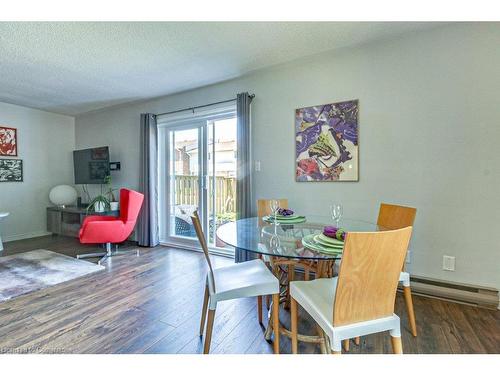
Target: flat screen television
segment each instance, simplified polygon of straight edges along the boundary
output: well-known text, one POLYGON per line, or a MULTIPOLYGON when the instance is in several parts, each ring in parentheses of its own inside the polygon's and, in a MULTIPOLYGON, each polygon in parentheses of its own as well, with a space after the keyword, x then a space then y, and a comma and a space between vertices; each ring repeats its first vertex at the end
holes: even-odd
POLYGON ((75 184, 103 184, 106 176, 110 175, 109 158, 109 148, 107 147, 102 147, 73 151, 75 184))

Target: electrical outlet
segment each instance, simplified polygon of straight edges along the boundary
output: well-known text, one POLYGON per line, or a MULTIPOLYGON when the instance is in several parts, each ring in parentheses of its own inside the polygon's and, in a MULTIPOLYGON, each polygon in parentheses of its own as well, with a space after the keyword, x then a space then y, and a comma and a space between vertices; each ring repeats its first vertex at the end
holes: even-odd
POLYGON ((261 162, 259 161, 255 161, 255 171, 260 172, 261 170, 261 162))
POLYGON ((412 263, 411 262, 411 250, 408 250, 407 253, 405 261, 408 264, 412 263))
POLYGON ((455 271, 455 257, 453 256, 444 255, 443 258, 443 260, 442 269, 448 271, 455 271))

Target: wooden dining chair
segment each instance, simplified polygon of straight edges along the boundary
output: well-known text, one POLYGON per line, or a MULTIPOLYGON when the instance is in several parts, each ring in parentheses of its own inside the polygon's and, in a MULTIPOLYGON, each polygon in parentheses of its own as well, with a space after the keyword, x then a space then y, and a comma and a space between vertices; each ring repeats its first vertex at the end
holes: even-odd
POLYGON ((297 303, 301 305, 320 326, 329 340, 330 349, 335 354, 341 354, 341 341, 373 333, 389 331, 394 353, 403 353, 402 348, 399 317, 394 314, 395 300, 400 271, 403 265, 411 234, 412 227, 397 230, 376 232, 350 232, 346 239, 338 277, 317 279, 310 281, 295 281, 291 283, 291 316, 292 352, 296 354, 298 349, 297 334, 297 303))
MULTIPOLYGON (((413 226, 416 214, 416 208, 390 204, 385 203, 381 203, 377 221, 377 225, 390 230, 399 229, 410 226, 413 226)), ((403 267, 401 272, 399 282, 403 283, 403 290, 408 317, 411 330, 413 336, 417 337, 417 329, 410 285, 410 276, 408 272, 405 272, 403 263, 403 267)))
MULTIPOLYGON (((257 210, 258 216, 260 219, 264 216, 272 214, 271 213, 270 203, 272 199, 258 199, 257 202, 257 210)), ((279 207, 282 208, 288 208, 288 199, 276 199, 279 203, 279 207)))
POLYGON ((201 226, 198 214, 195 210, 191 217, 192 221, 206 260, 208 267, 200 327, 200 337, 203 336, 208 308, 208 318, 204 346, 204 355, 209 353, 216 308, 218 302, 240 298, 253 297, 265 295, 272 295, 273 302, 272 309, 272 316, 274 339, 273 343, 274 353, 279 354, 279 281, 260 259, 234 264, 220 268, 214 269, 212 266, 204 233, 201 226))
MULTIPOLYGON (((271 210, 270 203, 272 199, 257 199, 257 215, 259 219, 259 224, 262 225, 264 224, 263 217, 271 214, 271 210)), ((262 323, 262 297, 258 297, 258 314, 259 322, 262 323)), ((280 208, 288 208, 288 199, 281 198, 283 199, 277 199, 280 208)), ((269 258, 270 257, 266 256, 259 255, 259 258, 263 260, 269 268, 270 263, 269 258)), ((268 310, 270 306, 270 300, 267 295, 266 303, 268 310)))

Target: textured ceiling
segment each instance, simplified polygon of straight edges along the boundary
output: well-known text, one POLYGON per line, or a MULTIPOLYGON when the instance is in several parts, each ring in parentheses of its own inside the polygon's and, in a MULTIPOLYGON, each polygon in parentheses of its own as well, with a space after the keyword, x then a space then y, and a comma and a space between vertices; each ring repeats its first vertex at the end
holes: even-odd
POLYGON ((66 114, 74 115, 118 104, 165 95, 218 82, 239 76, 253 70, 322 52, 434 26, 430 23, 377 22, 353 23, 330 22, 326 23, 279 23, 257 22, 244 23, 144 22, 137 23, 91 22, 57 22, 29 23, 0 22, 0 101, 66 114))

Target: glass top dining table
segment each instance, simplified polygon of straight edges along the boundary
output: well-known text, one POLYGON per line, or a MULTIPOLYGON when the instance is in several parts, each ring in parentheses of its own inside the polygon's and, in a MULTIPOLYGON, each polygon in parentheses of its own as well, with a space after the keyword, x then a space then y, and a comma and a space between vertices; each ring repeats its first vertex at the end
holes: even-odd
POLYGON ((263 221, 262 218, 255 217, 238 220, 221 225, 217 231, 217 238, 229 246, 255 253, 276 257, 310 260, 333 260, 341 258, 341 254, 328 254, 303 246, 302 239, 308 235, 321 233, 325 226, 337 226, 347 232, 371 232, 385 230, 381 226, 366 221, 346 218, 342 218, 337 225, 331 217, 310 215, 306 217, 306 221, 302 223, 286 224, 280 223, 276 224, 263 221))

